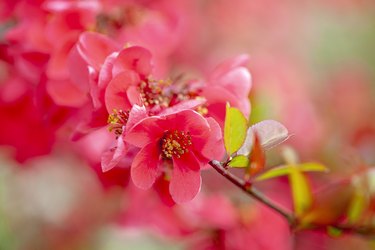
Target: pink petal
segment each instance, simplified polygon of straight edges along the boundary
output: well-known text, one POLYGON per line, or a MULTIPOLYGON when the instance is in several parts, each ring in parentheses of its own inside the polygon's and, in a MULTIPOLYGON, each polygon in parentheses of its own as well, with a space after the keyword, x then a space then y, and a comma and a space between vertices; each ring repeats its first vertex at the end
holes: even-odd
POLYGON ((175 113, 177 113, 183 110, 192 109, 194 109, 201 105, 205 103, 207 101, 203 98, 198 98, 200 99, 194 99, 181 102, 166 109, 159 113, 159 115, 169 115, 175 113))
POLYGON ((215 85, 223 87, 236 96, 240 98, 248 98, 249 93, 251 88, 251 76, 249 72, 246 68, 242 67, 238 67, 224 74, 219 78, 215 80, 215 85))
POLYGON ((99 71, 107 56, 118 49, 117 45, 114 41, 107 37, 101 34, 93 32, 85 32, 80 35, 77 45, 78 51, 84 60, 90 65, 95 68, 95 70, 99 71))
POLYGON ((87 65, 83 59, 82 59, 77 50, 76 46, 71 49, 71 50, 68 56, 68 62, 66 66, 68 67, 69 71, 69 75, 71 80, 76 86, 78 88, 85 92, 89 93, 89 74, 88 70, 87 65))
POLYGON ((148 144, 154 142, 158 143, 155 141, 158 140, 162 137, 165 130, 164 131, 164 126, 161 125, 162 122, 164 122, 162 118, 156 117, 149 117, 142 120, 134 126, 128 131, 127 132, 125 136, 125 141, 137 147, 143 147, 148 144))
POLYGON ((245 116, 246 117, 250 115, 250 103, 247 97, 240 98, 236 96, 232 93, 226 89, 220 86, 210 86, 205 88, 202 92, 202 96, 204 96, 207 100, 207 106, 210 116, 214 117, 220 124, 223 124, 225 115, 225 106, 228 101, 231 106, 235 107, 240 109, 245 116))
POLYGON ((135 186, 143 189, 147 189, 151 187, 155 181, 159 173, 159 161, 158 145, 155 143, 150 143, 140 150, 134 159, 131 168, 131 177, 135 186))
POLYGON ((104 105, 104 90, 98 87, 97 76, 98 78, 97 73, 93 67, 89 66, 88 65, 89 77, 88 75, 89 85, 89 92, 92 102, 94 108, 97 109, 102 108, 104 105))
POLYGON ((222 75, 226 73, 232 69, 239 67, 246 67, 249 61, 249 56, 246 54, 242 54, 230 59, 226 60, 218 65, 211 74, 211 78, 213 79, 217 79, 221 77, 222 75))
MULTIPOLYGON (((209 104, 216 103, 222 103, 226 104, 228 102, 233 106, 238 102, 238 98, 226 89, 220 86, 210 86, 206 88, 202 91, 202 95, 207 99, 207 103, 209 104)), ((225 110, 224 108, 224 112, 225 114, 225 110)))
POLYGON ((61 80, 63 81, 55 80, 51 80, 47 82, 47 93, 49 94, 56 104, 64 106, 75 107, 80 107, 88 101, 87 95, 88 94, 77 88, 77 86, 71 82, 67 80, 68 81, 61 80))
POLYGON ((129 101, 130 105, 134 105, 135 104, 140 106, 141 104, 142 106, 142 101, 140 93, 137 86, 133 85, 134 86, 129 86, 126 92, 127 97, 129 101))
POLYGON ((128 120, 126 126, 126 131, 128 131, 131 129, 138 123, 142 120, 148 117, 148 114, 146 108, 143 106, 133 105, 132 109, 130 111, 128 120))
MULTIPOLYGON (((34 51, 28 51, 26 52, 19 52, 18 51, 19 55, 15 55, 14 62, 17 71, 19 76, 24 78, 29 81, 34 82, 39 82, 44 72, 45 72, 46 66, 50 65, 52 53, 51 55, 46 53, 34 51)), ((10 56, 9 52, 5 52, 0 51, 0 57, 2 61, 4 55, 10 56)))
POLYGON ((120 52, 117 58, 114 63, 113 68, 113 75, 118 74, 124 70, 133 70, 143 76, 147 76, 151 73, 152 69, 152 62, 151 60, 152 56, 150 52, 146 49, 142 47, 138 46, 134 46, 125 49, 120 52))
POLYGON ((207 120, 201 115, 195 111, 191 110, 183 110, 183 111, 167 116, 167 124, 172 124, 169 122, 175 122, 175 128, 182 131, 190 132, 191 136, 194 137, 207 137, 210 129, 207 120))
POLYGON ((51 55, 50 60, 49 60, 46 73, 47 73, 48 78, 57 79, 62 79, 67 78, 69 77, 68 64, 68 56, 71 50, 74 46, 75 41, 76 37, 69 35, 64 40, 60 42, 59 47, 56 48, 51 55))
POLYGON ((111 80, 113 78, 112 73, 113 64, 118 54, 117 52, 114 52, 106 58, 100 70, 99 75, 98 84, 97 84, 99 88, 104 89, 108 84, 111 80))
POLYGON ((117 138, 117 143, 116 147, 108 149, 107 151, 102 154, 101 161, 102 171, 105 172, 110 170, 116 166, 119 163, 126 152, 126 148, 122 137, 121 136, 117 138))
POLYGON ((224 155, 225 151, 223 139, 221 129, 219 125, 213 118, 209 117, 207 120, 210 126, 210 135, 207 141, 203 146, 203 147, 200 151, 202 155, 206 157, 208 161, 214 159, 221 160, 224 155))
POLYGON ((173 158, 173 170, 169 188, 171 195, 173 199, 176 203, 182 203, 187 202, 193 199, 197 195, 200 190, 201 186, 200 165, 199 161, 195 158, 194 154, 190 153, 180 158, 173 158))
POLYGON ((131 108, 131 104, 129 102, 127 95, 127 89, 131 86, 137 84, 139 81, 139 77, 135 72, 127 70, 118 75, 111 80, 107 87, 105 94, 105 99, 107 111, 110 113, 115 109, 129 110, 131 108))

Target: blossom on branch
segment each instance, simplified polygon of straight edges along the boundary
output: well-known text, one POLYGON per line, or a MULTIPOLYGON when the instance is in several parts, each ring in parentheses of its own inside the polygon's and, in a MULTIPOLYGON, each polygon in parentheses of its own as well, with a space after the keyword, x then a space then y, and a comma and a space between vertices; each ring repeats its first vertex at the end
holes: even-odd
POLYGON ((157 178, 161 176, 170 180, 169 191, 174 201, 180 203, 188 201, 194 198, 200 190, 201 184, 200 169, 212 159, 221 157, 223 153, 221 130, 216 121, 211 118, 205 118, 198 113, 192 110, 183 110, 176 113, 164 116, 152 116, 144 119, 133 127, 125 136, 125 141, 142 149, 135 157, 131 167, 131 177, 135 185, 140 188, 147 189, 151 187, 157 178))

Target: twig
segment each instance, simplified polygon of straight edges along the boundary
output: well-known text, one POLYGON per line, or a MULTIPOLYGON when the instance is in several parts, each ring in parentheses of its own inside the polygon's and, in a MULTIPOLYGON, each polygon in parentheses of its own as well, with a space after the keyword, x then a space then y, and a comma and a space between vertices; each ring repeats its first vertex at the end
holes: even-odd
POLYGON ((244 181, 228 171, 223 164, 218 161, 214 160, 213 160, 208 163, 216 170, 216 171, 234 184, 253 198, 257 200, 278 213, 284 217, 288 222, 291 227, 294 228, 296 224, 296 219, 293 214, 291 214, 286 211, 281 207, 270 200, 261 193, 254 188, 255 187, 250 186, 244 181))

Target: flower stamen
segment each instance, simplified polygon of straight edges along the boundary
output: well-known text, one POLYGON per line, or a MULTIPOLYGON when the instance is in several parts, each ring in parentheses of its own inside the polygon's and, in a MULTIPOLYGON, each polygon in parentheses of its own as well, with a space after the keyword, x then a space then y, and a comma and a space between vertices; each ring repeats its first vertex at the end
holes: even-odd
POLYGON ((162 107, 168 107, 169 105, 169 99, 163 92, 164 88, 169 85, 170 85, 170 82, 168 81, 161 80, 157 81, 152 79, 147 79, 144 81, 142 81, 139 87, 139 92, 140 90, 141 97, 143 104, 147 107, 153 107, 158 105, 162 107))
POLYGON ((164 135, 161 140, 161 145, 162 157, 165 159, 172 159, 173 156, 179 158, 183 155, 189 152, 189 148, 192 144, 191 137, 189 132, 179 131, 180 130, 169 131, 169 130, 164 133, 164 135))
POLYGON ((128 120, 129 116, 129 111, 118 110, 114 109, 112 114, 109 115, 107 121, 107 122, 109 125, 109 126, 108 130, 116 135, 116 138, 120 136, 122 134, 123 130, 123 128, 126 124, 128 120))

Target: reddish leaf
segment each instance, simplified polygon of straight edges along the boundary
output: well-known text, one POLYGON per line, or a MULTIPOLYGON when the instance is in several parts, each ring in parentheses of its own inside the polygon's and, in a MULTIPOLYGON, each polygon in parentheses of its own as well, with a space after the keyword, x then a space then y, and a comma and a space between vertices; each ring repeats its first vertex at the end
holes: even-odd
POLYGON ((249 160, 250 163, 248 167, 247 172, 250 176, 253 176, 260 172, 264 169, 265 165, 265 155, 262 147, 260 141, 258 134, 255 131, 254 136, 254 142, 252 150, 250 155, 249 160))

